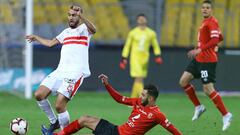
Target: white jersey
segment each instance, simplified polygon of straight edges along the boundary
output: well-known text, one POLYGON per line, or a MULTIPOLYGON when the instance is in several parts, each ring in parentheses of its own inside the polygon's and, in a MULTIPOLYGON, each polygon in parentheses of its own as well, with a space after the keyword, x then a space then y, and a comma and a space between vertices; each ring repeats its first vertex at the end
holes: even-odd
POLYGON ((86 77, 90 76, 89 63, 89 59, 88 52, 91 35, 88 31, 87 27, 85 24, 81 24, 81 25, 74 29, 70 28, 67 28, 60 33, 56 38, 62 45, 60 60, 59 64, 56 70, 64 72, 77 72, 81 73, 86 77))

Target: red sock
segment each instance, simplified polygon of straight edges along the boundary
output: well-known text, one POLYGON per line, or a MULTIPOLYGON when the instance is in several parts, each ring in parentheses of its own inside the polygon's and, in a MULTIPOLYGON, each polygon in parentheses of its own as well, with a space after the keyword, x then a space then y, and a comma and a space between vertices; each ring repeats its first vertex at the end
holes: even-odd
POLYGON ((209 96, 214 103, 215 105, 221 113, 223 116, 227 114, 228 113, 227 109, 226 109, 221 97, 218 93, 219 92, 213 91, 209 96))
POLYGON ((196 95, 195 90, 193 86, 194 85, 188 84, 184 87, 183 88, 188 96, 190 100, 191 100, 194 105, 195 106, 196 106, 200 105, 200 101, 198 99, 196 95))
POLYGON ((55 135, 69 135, 75 133, 81 129, 82 128, 83 128, 78 122, 78 120, 76 120, 71 123, 58 133, 55 135))

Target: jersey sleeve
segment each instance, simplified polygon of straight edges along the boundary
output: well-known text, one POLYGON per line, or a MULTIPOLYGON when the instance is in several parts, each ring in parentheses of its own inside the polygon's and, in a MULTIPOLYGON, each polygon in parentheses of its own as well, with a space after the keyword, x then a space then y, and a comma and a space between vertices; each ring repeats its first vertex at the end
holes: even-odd
POLYGON ((217 22, 213 21, 212 21, 210 22, 209 22, 208 26, 210 33, 210 37, 213 38, 220 38, 220 35, 221 33, 217 22))
POLYGON ((126 43, 125 44, 123 48, 122 55, 122 57, 127 58, 128 58, 132 43, 133 37, 132 31, 130 31, 127 37, 126 43))
MULTIPOLYGON (((93 35, 94 34, 91 34, 86 24, 83 25, 83 29, 84 35, 90 36, 89 37, 93 35)), ((81 30, 80 32, 82 32, 81 30)))
POLYGON ((223 36, 222 35, 219 27, 217 22, 213 21, 211 21, 210 23, 209 21, 208 28, 210 32, 210 38, 211 38, 205 45, 200 47, 203 51, 213 47, 217 46, 217 44, 223 40, 223 36))
POLYGON ((152 37, 152 42, 153 50, 155 55, 161 55, 161 50, 159 46, 159 45, 156 34, 154 31, 152 37))
POLYGON ((64 36, 65 30, 63 31, 58 35, 56 37, 57 40, 62 44, 64 40, 64 36))
POLYGON ((109 93, 113 98, 116 102, 123 104, 132 106, 136 104, 137 104, 137 103, 139 100, 139 98, 131 98, 123 96, 119 93, 109 84, 108 84, 106 85, 105 86, 105 87, 109 93))
POLYGON ((164 128, 174 135, 182 135, 182 133, 176 128, 175 127, 166 117, 164 114, 159 111, 156 113, 156 118, 158 123, 164 128))

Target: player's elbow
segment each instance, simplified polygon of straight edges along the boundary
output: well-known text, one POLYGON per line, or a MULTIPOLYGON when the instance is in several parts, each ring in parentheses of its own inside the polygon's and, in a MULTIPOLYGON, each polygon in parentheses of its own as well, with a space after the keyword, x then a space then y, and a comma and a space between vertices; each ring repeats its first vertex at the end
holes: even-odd
POLYGON ((53 41, 51 41, 47 43, 48 48, 49 47, 52 47, 57 44, 53 41))
POLYGON ((116 102, 121 104, 122 102, 121 98, 114 98, 114 99, 116 102))
POLYGON ((95 34, 97 31, 95 27, 94 27, 89 31, 93 34, 95 34))
POLYGON ((48 47, 53 47, 54 45, 55 44, 50 44, 52 43, 48 44, 48 47))

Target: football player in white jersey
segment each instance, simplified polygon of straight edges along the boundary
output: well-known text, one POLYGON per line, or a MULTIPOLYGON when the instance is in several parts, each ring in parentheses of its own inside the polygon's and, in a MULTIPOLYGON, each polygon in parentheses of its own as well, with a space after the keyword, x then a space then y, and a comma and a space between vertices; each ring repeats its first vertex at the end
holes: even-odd
POLYGON ((51 47, 58 44, 62 44, 61 55, 59 64, 56 70, 49 74, 42 82, 39 88, 35 93, 35 97, 40 108, 44 111, 48 118, 50 122, 49 133, 53 132, 55 129, 62 128, 69 124, 70 117, 68 112, 66 108, 67 104, 75 94, 78 89, 82 83, 84 78, 90 76, 89 64, 88 59, 88 52, 90 39, 93 34, 96 33, 96 29, 94 25, 84 16, 82 8, 78 5, 72 5, 68 12, 68 21, 69 27, 64 30, 57 36, 51 40, 43 38, 39 36, 35 35, 29 35, 25 37, 29 42, 36 41, 40 42, 42 45, 46 46, 51 47), (57 93, 57 97, 55 105, 55 108, 58 114, 58 118, 54 113, 50 104, 47 98, 51 93, 57 93))

